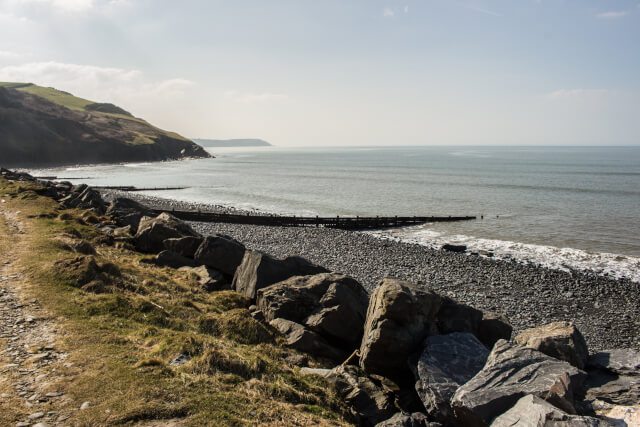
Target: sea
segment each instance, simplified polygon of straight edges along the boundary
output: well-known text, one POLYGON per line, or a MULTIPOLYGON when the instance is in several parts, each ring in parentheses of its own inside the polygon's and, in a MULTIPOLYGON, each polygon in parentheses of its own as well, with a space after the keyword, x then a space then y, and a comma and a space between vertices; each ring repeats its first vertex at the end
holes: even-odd
POLYGON ((605 276, 640 281, 640 147, 342 147, 320 148, 250 147, 208 149, 215 158, 165 162, 71 167, 32 171, 36 175, 57 176, 73 182, 101 186, 131 185, 142 188, 187 187, 180 190, 148 191, 143 194, 186 201, 215 204, 268 213, 319 216, 447 216, 472 215, 479 219, 464 222, 428 224, 403 228, 367 231, 380 238, 404 241, 439 249, 444 243, 465 244, 471 252, 563 270, 589 270, 605 276))

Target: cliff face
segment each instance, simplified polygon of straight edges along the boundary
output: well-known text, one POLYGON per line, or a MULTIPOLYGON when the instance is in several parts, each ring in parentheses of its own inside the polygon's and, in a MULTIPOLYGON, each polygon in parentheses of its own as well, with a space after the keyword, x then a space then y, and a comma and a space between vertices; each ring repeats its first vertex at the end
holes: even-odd
POLYGON ((0 167, 36 167, 78 164, 174 160, 189 157, 211 157, 203 148, 177 134, 161 130, 111 104, 100 104, 74 97, 68 93, 29 84, 6 84, 0 84, 0 167))

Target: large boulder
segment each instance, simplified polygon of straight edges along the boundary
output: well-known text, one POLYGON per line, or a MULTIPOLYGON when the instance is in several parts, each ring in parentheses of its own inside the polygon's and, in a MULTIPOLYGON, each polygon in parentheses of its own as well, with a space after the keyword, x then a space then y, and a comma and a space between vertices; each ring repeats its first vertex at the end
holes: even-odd
POLYGON ((605 421, 595 418, 573 415, 568 414, 535 395, 526 395, 518 400, 515 406, 495 419, 490 427, 553 427, 557 426, 570 427, 608 427, 613 425, 605 421))
POLYGON ((515 405, 520 398, 528 394, 537 396, 570 413, 575 413, 574 405, 574 393, 580 389, 587 374, 568 363, 548 356, 538 351, 500 340, 495 345, 483 369, 469 381, 460 387, 453 396, 451 403, 459 424, 467 426, 485 426, 490 424, 493 419, 515 405))
POLYGON ((430 332, 435 331, 435 320, 441 301, 440 296, 430 290, 418 287, 408 282, 392 279, 384 279, 378 286, 371 297, 368 308, 363 338, 360 349, 360 366, 367 373, 379 374, 391 378, 398 378, 406 376, 408 369, 408 358, 410 354, 416 351, 424 339, 430 332))
POLYGON ((594 408, 607 409, 620 405, 631 406, 640 404, 640 352, 629 349, 619 349, 600 352, 593 355, 588 359, 587 370, 588 374, 587 383, 586 400, 590 402, 594 408))
POLYGON ((81 185, 74 186, 68 195, 59 200, 60 204, 67 208, 92 209, 99 214, 104 214, 106 210, 104 201, 99 193, 86 185, 87 184, 79 184, 81 185))
POLYGON ((513 328, 508 319, 502 314, 484 310, 482 310, 483 315, 481 320, 478 325, 478 328, 475 334, 478 339, 488 348, 491 349, 498 340, 502 339, 510 341, 513 328))
POLYGON ((524 331, 516 337, 515 342, 523 346, 534 349, 555 358, 566 361, 580 369, 584 369, 589 355, 586 342, 583 336, 572 322, 555 322, 540 327, 528 329, 524 331))
POLYGON ((437 321, 438 329, 441 334, 447 334, 455 332, 466 332, 474 334, 487 348, 492 348, 495 343, 500 339, 510 340, 512 328, 506 317, 500 314, 482 310, 458 302, 448 297, 443 297, 443 301, 440 309, 438 313, 437 321))
POLYGON ((358 347, 362 339, 363 329, 369 297, 366 291, 356 280, 344 275, 333 273, 322 273, 314 276, 296 276, 259 290, 257 294, 257 305, 268 321, 278 318, 282 318, 303 324, 310 329, 320 334, 338 347, 352 350, 358 347))
POLYGON ((489 355, 489 351, 473 334, 456 332, 452 334, 432 336, 426 338, 423 344, 424 348, 416 363, 412 365, 416 380, 415 387, 429 416, 444 422, 454 422, 454 414, 449 402, 458 388, 476 375, 483 367, 489 355))
POLYGON ((170 267, 176 269, 187 266, 187 267, 191 267, 195 266, 195 262, 191 259, 185 257, 172 251, 166 250, 162 251, 156 256, 155 261, 156 265, 161 266, 165 266, 170 267))
POLYGON ((117 225, 123 227, 130 226, 133 233, 137 232, 138 226, 141 218, 145 216, 150 217, 154 216, 153 211, 145 206, 133 200, 126 198, 115 198, 109 205, 106 211, 106 215, 110 217, 117 225))
POLYGON ((393 416, 397 410, 394 404, 394 400, 393 393, 386 390, 383 386, 367 376, 362 370, 355 366, 351 365, 340 365, 332 370, 325 378, 334 385, 338 393, 350 407, 353 415, 358 425, 365 426, 372 426, 393 416))
POLYGON ((288 257, 283 260, 276 259, 268 255, 258 251, 246 251, 242 260, 236 271, 233 281, 233 289, 251 299, 255 299, 258 290, 294 276, 301 276, 312 275, 327 272, 325 268, 313 264, 301 257, 288 257))
POLYGON ((142 252, 155 253, 164 250, 164 241, 173 238, 179 238, 187 236, 200 236, 189 225, 171 215, 165 212, 154 218, 147 217, 143 217, 140 221, 137 232, 134 238, 136 249, 142 252))
POLYGON ((343 361, 348 355, 344 350, 334 347, 321 336, 299 324, 285 319, 277 318, 268 323, 285 336, 285 345, 303 352, 317 356, 327 358, 339 362, 343 361))
POLYGON ((204 239, 198 236, 186 236, 188 237, 174 238, 167 239, 163 242, 165 249, 169 250, 182 256, 188 258, 194 258, 196 252, 202 243, 204 239))
POLYGON ((615 349, 597 353, 588 358, 588 365, 591 367, 603 369, 621 375, 640 376, 640 351, 629 349, 615 349))
POLYGON ((237 268, 242 261, 245 253, 245 246, 230 237, 216 234, 205 237, 195 253, 194 257, 197 262, 217 270, 231 277, 235 274, 237 268))

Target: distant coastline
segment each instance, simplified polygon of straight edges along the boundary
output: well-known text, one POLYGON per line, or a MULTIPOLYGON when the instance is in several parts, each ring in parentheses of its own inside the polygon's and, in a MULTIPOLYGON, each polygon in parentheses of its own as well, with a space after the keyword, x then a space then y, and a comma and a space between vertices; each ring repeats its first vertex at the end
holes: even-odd
POLYGON ((207 139, 202 139, 194 138, 193 141, 197 144, 203 147, 258 147, 273 146, 270 143, 261 139, 231 139, 227 140, 207 139))

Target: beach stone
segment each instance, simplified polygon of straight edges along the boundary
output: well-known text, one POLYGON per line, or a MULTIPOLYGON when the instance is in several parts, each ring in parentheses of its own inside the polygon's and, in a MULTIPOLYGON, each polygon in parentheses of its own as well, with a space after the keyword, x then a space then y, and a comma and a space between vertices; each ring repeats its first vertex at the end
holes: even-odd
POLYGON ((435 328, 436 315, 441 303, 441 297, 428 289, 420 288, 408 282, 388 278, 382 280, 371 297, 367 312, 364 334, 360 349, 360 367, 369 374, 375 373, 391 378, 404 377, 408 370, 408 358, 411 353, 417 351, 425 337, 435 328))
POLYGON ((391 417, 397 410, 394 405, 393 394, 387 391, 379 384, 377 384, 370 378, 358 367, 351 365, 340 365, 332 370, 326 377, 327 381, 333 384, 338 393, 350 407, 352 414, 358 425, 367 426, 372 426, 391 417))
POLYGON ((116 224, 121 227, 129 226, 132 233, 137 232, 139 223, 143 216, 152 217, 153 215, 153 211, 139 203, 133 200, 126 198, 115 198, 109 205, 106 211, 106 215, 113 219, 116 224))
POLYGON ((187 237, 167 239, 163 242, 165 249, 172 251, 184 257, 193 259, 195 256, 195 254, 204 239, 202 237, 194 236, 187 236, 187 237))
POLYGON ((465 245, 444 244, 441 248, 442 250, 450 252, 458 253, 462 253, 466 252, 467 248, 465 245))
POLYGON ((437 427, 442 424, 429 422, 428 418, 425 414, 417 412, 411 414, 399 412, 390 418, 377 424, 376 423, 376 427, 437 427))
POLYGON ((205 265, 221 272, 231 277, 235 274, 236 270, 242 261, 245 253, 245 247, 240 243, 227 236, 219 235, 214 235, 205 237, 195 253, 194 257, 197 263, 205 265))
POLYGON ((483 369, 475 376, 457 390, 452 399, 451 404, 459 424, 466 426, 485 426, 490 424, 493 419, 515 405, 520 398, 528 394, 538 396, 569 413, 575 413, 574 402, 574 393, 580 390, 587 374, 568 363, 548 356, 538 351, 500 340, 494 346, 483 369))
POLYGON ((200 236, 189 225, 168 213, 164 212, 154 218, 144 217, 140 220, 138 229, 134 238, 136 249, 142 252, 157 253, 164 250, 164 240, 172 238, 179 238, 187 236, 200 236))
POLYGON ((295 322, 278 318, 269 322, 269 324, 285 336, 285 345, 303 352, 337 361, 343 361, 347 356, 346 352, 333 346, 318 334, 295 322))
POLYGON ((424 340, 423 349, 416 363, 411 365, 416 379, 415 388, 423 403, 428 415, 432 418, 447 422, 454 422, 454 414, 449 402, 458 388, 476 375, 483 367, 489 355, 489 351, 473 334, 457 332, 445 335, 430 336, 424 340))
POLYGON ((255 299, 258 290, 282 281, 294 276, 300 276, 313 275, 328 272, 325 268, 313 264, 303 258, 294 256, 280 260, 258 251, 246 251, 238 268, 233 279, 233 289, 251 299, 255 299))
POLYGON ((602 369, 621 375, 640 376, 640 351, 629 349, 615 349, 596 353, 590 357, 589 356, 588 363, 589 366, 602 369))
POLYGON ((573 415, 568 414, 535 395, 526 395, 518 400, 516 404, 506 412, 499 416, 491 423, 491 427, 553 427, 557 426, 572 427, 608 427, 613 425, 610 423, 596 418, 573 415))
POLYGON ((523 346, 534 349, 555 358, 566 361, 580 369, 584 369, 589 355, 586 342, 583 336, 572 322, 555 322, 540 327, 528 329, 524 331, 516 337, 515 342, 523 346))
POLYGON ((357 348, 361 342, 369 295, 359 283, 350 277, 334 273, 322 273, 314 276, 295 276, 257 291, 257 305, 268 321, 278 318, 282 318, 303 324, 310 329, 320 334, 327 339, 334 345, 350 350, 357 348))

